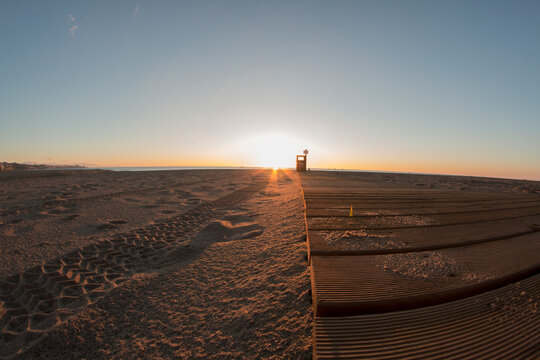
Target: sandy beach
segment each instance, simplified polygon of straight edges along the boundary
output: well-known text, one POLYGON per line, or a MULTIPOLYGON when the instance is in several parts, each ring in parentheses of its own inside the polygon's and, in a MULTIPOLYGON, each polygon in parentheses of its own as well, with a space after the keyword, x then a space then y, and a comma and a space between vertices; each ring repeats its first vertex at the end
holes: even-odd
MULTIPOLYGON (((1 218, 0 226, 2 261, 0 265, 1 327, 0 356, 4 358, 49 359, 151 358, 222 359, 308 359, 312 357, 312 330, 313 322, 309 273, 307 263, 304 202, 297 173, 292 171, 252 170, 209 170, 118 172, 91 170, 4 172, 0 177, 1 218)), ((434 189, 529 194, 540 193, 539 182, 483 178, 372 173, 341 173, 343 184, 350 180, 372 188, 434 189)), ((386 242, 399 240, 373 236, 373 247, 385 247, 386 242)))
POLYGON ((422 359, 540 359, 540 177, 539 64, 540 2, 466 1, 172 1, 22 1, 0 1, 0 24, 2 41, 0 103, 0 248, 0 359, 422 359))
POLYGON ((308 273, 306 263, 303 204, 296 174, 261 170, 125 172, 80 171, 7 174, 1 180, 2 210, 2 313, 2 357, 11 357, 19 352, 21 358, 51 359, 106 358, 182 358, 204 359, 243 358, 310 358, 312 323, 308 273), (31 298, 13 296, 13 286, 22 285, 36 292, 31 298), (108 243, 112 246, 96 254, 94 245, 108 243), (129 249, 121 238, 133 240, 129 249), (129 255, 114 258, 116 252, 129 255), (54 281, 61 273, 66 279, 54 281), (42 275, 28 280, 37 271, 42 275), (91 257, 104 260, 92 262, 91 257))

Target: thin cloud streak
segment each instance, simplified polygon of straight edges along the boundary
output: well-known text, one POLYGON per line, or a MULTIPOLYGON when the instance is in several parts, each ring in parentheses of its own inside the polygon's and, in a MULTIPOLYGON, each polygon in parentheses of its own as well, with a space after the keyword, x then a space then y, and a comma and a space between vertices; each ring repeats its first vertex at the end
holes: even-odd
POLYGON ((75 33, 79 26, 80 25, 76 24, 76 17, 72 14, 68 14, 68 18, 69 22, 73 23, 69 28, 68 32, 71 37, 75 37, 75 33))
POLYGON ((71 37, 74 37, 75 36, 75 32, 78 28, 80 26, 76 25, 74 25, 69 28, 69 33, 71 37))

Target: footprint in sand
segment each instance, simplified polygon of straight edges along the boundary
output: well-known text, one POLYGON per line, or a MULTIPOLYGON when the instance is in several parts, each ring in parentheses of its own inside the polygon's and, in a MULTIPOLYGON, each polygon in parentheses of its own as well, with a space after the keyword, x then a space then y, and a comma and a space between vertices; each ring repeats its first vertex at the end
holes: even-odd
POLYGON ((239 223, 243 223, 252 222, 255 216, 254 215, 244 211, 245 212, 233 212, 223 216, 222 219, 230 222, 234 225, 239 223))
POLYGON ((112 220, 114 221, 109 221, 110 224, 117 225, 125 224, 129 223, 125 220, 112 220))
POLYGON ((43 242, 33 245, 33 247, 42 247, 50 245, 52 245, 51 243, 47 242, 43 242))
POLYGON ((63 206, 53 206, 48 212, 49 214, 53 214, 57 215, 59 214, 63 214, 70 211, 71 210, 63 206))
POLYGON ((263 230, 258 223, 252 222, 243 222, 234 224, 226 220, 216 220, 209 224, 198 233, 195 239, 195 243, 203 243, 226 242, 236 240, 241 240, 254 238, 262 234, 263 230))
POLYGON ((186 200, 186 204, 191 205, 197 205, 201 203, 201 199, 197 198, 190 198, 186 200))
POLYGON ((94 226, 97 230, 106 230, 115 229, 116 227, 116 225, 120 225, 127 224, 127 221, 125 220, 112 220, 112 221, 94 226))
POLYGON ((44 200, 56 200, 61 199, 55 195, 49 195, 51 194, 47 195, 41 196, 41 199, 44 200))
POLYGON ((189 192, 182 190, 176 190, 175 192, 177 197, 180 198, 188 198, 193 196, 194 195, 190 192, 189 192))
POLYGON ((59 220, 66 221, 71 221, 76 219, 81 216, 78 214, 74 214, 70 215, 59 220))
POLYGON ((264 195, 270 197, 280 196, 280 193, 272 191, 263 191, 259 193, 262 195, 264 195))
POLYGON ((115 229, 116 227, 115 225, 108 223, 105 223, 97 225, 93 226, 96 227, 94 228, 101 231, 102 230, 106 230, 115 229))

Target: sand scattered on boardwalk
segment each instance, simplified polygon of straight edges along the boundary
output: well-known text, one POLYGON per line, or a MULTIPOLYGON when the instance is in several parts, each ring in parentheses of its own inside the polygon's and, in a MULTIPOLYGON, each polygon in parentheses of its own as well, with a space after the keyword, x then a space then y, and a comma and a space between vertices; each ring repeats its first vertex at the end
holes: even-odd
POLYGON ((394 240, 394 236, 390 235, 372 234, 363 230, 346 230, 344 231, 336 231, 320 232, 320 235, 324 237, 325 241, 330 245, 342 250, 361 250, 384 249, 389 249, 403 247, 404 243, 403 242, 394 240))
POLYGON ((380 257, 381 262, 377 267, 397 275, 415 278, 429 279, 445 277, 454 278, 459 278, 463 280, 478 281, 483 281, 489 279, 485 274, 481 275, 472 273, 467 271, 451 257, 444 254, 438 251, 426 251, 422 252, 414 252, 394 254, 388 254, 380 257))
POLYGON ((437 224, 437 221, 427 216, 409 215, 404 215, 388 217, 382 217, 370 215, 366 218, 362 217, 312 217, 308 218, 308 223, 310 228, 339 229, 341 228, 354 227, 361 229, 371 227, 391 227, 414 226, 421 226, 437 224))
POLYGON ((537 321, 540 299, 536 296, 527 292, 521 287, 520 282, 518 282, 512 285, 512 290, 502 296, 496 297, 493 302, 490 303, 490 309, 499 314, 490 318, 492 322, 506 322, 511 321, 523 323, 534 323, 537 321))

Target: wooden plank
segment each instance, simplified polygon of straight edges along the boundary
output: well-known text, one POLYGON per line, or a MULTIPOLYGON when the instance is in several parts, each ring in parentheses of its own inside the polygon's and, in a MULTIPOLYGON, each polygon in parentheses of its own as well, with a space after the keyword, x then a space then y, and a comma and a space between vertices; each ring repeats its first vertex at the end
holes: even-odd
POLYGON ((419 309, 380 314, 344 317, 316 317, 314 331, 314 359, 320 359, 467 359, 540 359, 540 323, 538 313, 538 302, 540 298, 540 275, 536 275, 521 281, 469 298, 419 309))
POLYGON ((422 215, 368 215, 356 217, 310 217, 306 218, 308 228, 311 230, 358 230, 367 229, 371 230, 380 229, 394 229, 416 227, 470 224, 478 222, 495 220, 516 219, 527 216, 540 215, 540 206, 535 206, 521 209, 499 210, 484 210, 471 213, 438 214, 422 215))
POLYGON ((482 188, 484 180, 446 177, 440 179, 452 182, 453 190, 441 188, 436 177, 425 177, 426 187, 408 186, 405 181, 397 187, 386 174, 317 172, 300 175, 306 210, 306 222, 314 309, 316 317, 315 336, 315 358, 327 359, 342 358, 500 358, 539 358, 540 327, 536 312, 540 285, 540 194, 515 193, 512 181, 488 179, 487 183, 497 182, 507 192, 493 191, 485 186, 480 192, 461 188, 471 185, 482 188), (534 296, 521 303, 515 299, 524 299, 518 284, 507 285, 520 280, 527 284, 525 295, 534 292, 534 296), (490 312, 500 310, 496 323, 491 321, 490 312), (348 216, 351 204, 354 209, 353 217, 348 216), (508 313, 509 304, 518 308, 508 313))
POLYGON ((312 256, 311 262, 312 289, 314 309, 317 316, 338 316, 387 311, 394 311, 430 305, 474 295, 509 283, 534 274, 540 271, 540 232, 513 238, 466 246, 423 252, 381 255, 349 256, 312 256))
POLYGON ((408 188, 390 188, 380 189, 369 186, 361 188, 345 188, 336 184, 337 185, 333 191, 311 191, 304 186, 302 187, 303 195, 308 199, 340 199, 351 198, 366 199, 389 198, 403 199, 416 198, 435 198, 478 199, 515 199, 536 198, 540 197, 540 193, 495 192, 483 191, 485 192, 477 192, 454 190, 420 190, 408 188))
POLYGON ((365 190, 363 191, 352 191, 341 188, 340 192, 314 194, 316 193, 306 193, 304 190, 304 196, 306 200, 320 200, 335 201, 351 199, 360 200, 368 200, 389 199, 400 200, 423 199, 454 199, 486 201, 494 199, 497 200, 505 200, 535 198, 538 199, 539 195, 507 193, 509 194, 499 193, 468 193, 456 191, 443 191, 417 192, 411 189, 401 192, 393 192, 389 191, 383 192, 377 191, 377 192, 365 190))
POLYGON ((306 196, 304 199, 308 204, 326 203, 333 204, 344 204, 357 203, 376 204, 381 202, 388 203, 422 203, 429 202, 470 203, 476 203, 480 204, 497 202, 504 203, 511 202, 534 201, 540 201, 540 197, 536 196, 520 197, 513 197, 501 198, 494 196, 487 196, 480 198, 467 198, 456 196, 440 196, 436 197, 432 196, 420 197, 421 196, 401 197, 384 196, 370 197, 354 197, 348 196, 339 198, 330 196, 324 197, 311 198, 306 196))
POLYGON ((419 203, 397 204, 393 203, 389 204, 380 203, 374 204, 344 204, 339 207, 334 206, 330 208, 318 207, 319 204, 313 205, 307 204, 306 217, 350 217, 350 206, 353 205, 353 217, 397 215, 422 215, 451 214, 468 213, 473 214, 481 211, 504 210, 510 210, 534 208, 540 208, 540 201, 528 202, 515 202, 503 204, 499 203, 487 204, 458 203, 446 204, 437 203, 433 204, 419 203))
POLYGON ((400 229, 355 231, 346 230, 329 232, 313 230, 308 230, 308 257, 315 255, 363 255, 434 250, 444 248, 468 245, 514 237, 540 231, 540 215, 512 219, 478 222, 470 224, 450 225, 435 227, 415 227, 400 229))

